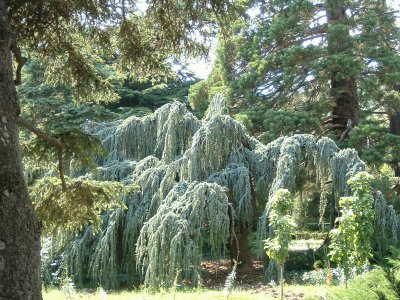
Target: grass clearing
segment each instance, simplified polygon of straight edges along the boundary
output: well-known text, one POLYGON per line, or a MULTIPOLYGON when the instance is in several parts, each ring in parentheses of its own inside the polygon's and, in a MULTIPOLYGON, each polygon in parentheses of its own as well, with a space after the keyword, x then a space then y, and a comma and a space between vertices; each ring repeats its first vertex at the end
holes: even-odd
MULTIPOLYGON (((254 285, 253 288, 234 288, 231 292, 228 299, 222 289, 191 289, 175 292, 172 290, 155 293, 149 293, 144 290, 130 291, 120 291, 106 292, 103 290, 78 290, 70 289, 68 294, 66 290, 54 289, 46 291, 42 294, 44 300, 109 300, 213 300, 270 300, 279 298, 279 286, 272 287, 267 285, 254 285)), ((333 286, 328 286, 324 284, 318 285, 284 285, 284 296, 285 300, 378 300, 382 299, 391 300, 395 300, 400 299, 394 288, 393 284, 390 282, 382 268, 377 267, 368 272, 349 280, 348 288, 346 289, 344 284, 333 286)))
POLYGON ((311 249, 311 250, 315 251, 320 248, 323 244, 325 240, 319 239, 300 239, 298 240, 292 240, 289 246, 289 250, 295 252, 305 252, 311 249))
MULTIPOLYGON (((139 292, 121 292, 109 293, 101 295, 100 293, 77 293, 69 297, 61 291, 57 290, 44 294, 44 300, 84 299, 93 300, 97 299, 118 300, 179 300, 190 299, 197 300, 226 299, 226 297, 222 291, 207 291, 181 292, 173 293, 169 292, 152 294, 139 292)), ((252 299, 256 300, 261 299, 266 299, 265 295, 259 294, 260 295, 252 294, 247 291, 234 291, 229 297, 229 299, 235 299, 239 300, 244 299, 252 299)))
MULTIPOLYGON (((43 293, 43 300, 78 300, 82 299, 93 300, 172 300, 225 300, 227 298, 223 291, 209 290, 205 289, 191 290, 175 293, 166 291, 153 294, 140 291, 102 292, 103 291, 91 292, 75 291, 69 294, 61 290, 53 289, 43 293)), ((327 291, 333 288, 324 285, 318 286, 291 285, 284 287, 285 299, 321 299, 326 295, 327 291)), ((262 290, 246 290, 234 289, 229 296, 228 300, 260 300, 277 299, 279 295, 279 287, 270 288, 262 290)))

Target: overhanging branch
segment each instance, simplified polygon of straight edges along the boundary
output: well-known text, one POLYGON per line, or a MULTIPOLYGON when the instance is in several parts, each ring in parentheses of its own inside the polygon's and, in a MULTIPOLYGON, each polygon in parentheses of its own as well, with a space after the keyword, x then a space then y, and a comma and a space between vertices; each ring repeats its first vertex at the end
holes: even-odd
POLYGON ((25 64, 27 62, 27 58, 22 56, 21 50, 18 46, 15 36, 14 36, 12 40, 11 46, 11 50, 14 55, 15 58, 17 63, 16 76, 14 83, 16 86, 21 84, 22 83, 21 74, 22 68, 25 64))
POLYGON ((52 137, 47 134, 42 130, 36 127, 31 123, 19 117, 18 124, 21 126, 27 129, 43 140, 53 145, 57 150, 59 175, 62 183, 62 190, 65 192, 67 189, 64 172, 63 154, 64 150, 64 146, 62 142, 58 139, 52 137))

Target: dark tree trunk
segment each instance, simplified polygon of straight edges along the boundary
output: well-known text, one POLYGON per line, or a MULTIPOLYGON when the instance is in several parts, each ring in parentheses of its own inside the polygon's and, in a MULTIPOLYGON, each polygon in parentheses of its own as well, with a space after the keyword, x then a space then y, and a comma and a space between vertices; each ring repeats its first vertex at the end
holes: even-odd
MULTIPOLYGON (((342 140, 346 138, 347 134, 351 128, 359 123, 360 111, 357 93, 357 84, 356 79, 348 74, 344 74, 337 70, 331 72, 331 91, 330 89, 332 100, 331 119, 327 128, 331 130, 336 130, 339 132, 338 137, 342 140)), ((330 55, 346 54, 351 47, 350 42, 351 37, 348 31, 346 34, 342 36, 328 35, 328 47, 330 55)), ((327 5, 327 10, 328 22, 330 25, 341 24, 346 24, 347 20, 345 9, 341 4, 340 1, 326 1, 327 5)))
POLYGON ((280 280, 279 278, 280 282, 280 299, 283 300, 284 298, 283 289, 284 279, 283 275, 284 271, 284 264, 283 264, 281 265, 280 266, 280 280))
POLYGON ((28 195, 23 176, 19 144, 17 123, 20 110, 13 78, 12 59, 10 48, 12 39, 12 32, 6 20, 6 8, 4 0, 0 0, 0 299, 15 300, 42 300, 41 291, 40 268, 40 238, 38 221, 35 216, 33 207, 28 195))
MULTIPOLYGON (((390 133, 400 136, 400 112, 395 113, 397 114, 389 115, 390 127, 390 133)), ((400 177, 400 167, 399 163, 396 163, 394 166, 395 176, 400 177)))
MULTIPOLYGON (((249 229, 245 224, 241 224, 239 230, 235 234, 231 233, 230 253, 231 263, 233 267, 234 261, 235 259, 239 263, 238 267, 248 266, 252 267, 253 265, 249 249, 248 240, 249 229)), ((254 211, 257 205, 256 195, 254 189, 254 183, 252 177, 250 181, 251 185, 252 203, 253 209, 254 211)), ((232 193, 230 190, 229 194, 229 198, 232 199, 232 193)), ((233 216, 229 213, 231 220, 233 216)))
POLYGON ((351 78, 346 80, 341 80, 336 78, 337 74, 332 74, 331 85, 332 106, 331 115, 336 116, 333 120, 332 124, 342 125, 342 131, 346 130, 348 125, 348 121, 351 120, 350 126, 356 126, 359 122, 359 118, 360 112, 357 94, 357 87, 355 79, 351 78))
POLYGON ((234 260, 236 260, 238 264, 238 267, 247 266, 252 266, 252 262, 249 250, 247 235, 248 237, 248 229, 243 226, 242 225, 238 233, 236 233, 236 238, 238 239, 233 238, 230 247, 230 252, 231 262, 233 266, 234 260))

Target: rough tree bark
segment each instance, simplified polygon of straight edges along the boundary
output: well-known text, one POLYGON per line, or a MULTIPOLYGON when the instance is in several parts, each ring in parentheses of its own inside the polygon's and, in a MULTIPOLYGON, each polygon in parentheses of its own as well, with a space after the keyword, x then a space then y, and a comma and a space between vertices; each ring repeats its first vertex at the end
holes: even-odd
POLYGON ((24 181, 19 144, 17 123, 20 110, 13 77, 11 44, 13 40, 13 33, 6 19, 6 6, 4 0, 0 0, 0 299, 15 300, 42 300, 41 291, 40 268, 40 234, 39 223, 35 216, 33 207, 28 195, 26 185, 24 181))
MULTIPOLYGON (((330 123, 327 128, 331 130, 338 130, 341 132, 338 137, 342 140, 347 136, 348 131, 359 123, 360 111, 359 103, 357 93, 357 83, 354 77, 343 76, 338 71, 333 71, 331 75, 331 89, 332 105, 330 123)), ((328 2, 327 3, 327 15, 329 24, 346 24, 348 18, 346 14, 346 8, 336 1, 328 2)), ((344 54, 350 47, 348 43, 342 41, 343 36, 339 39, 335 37, 328 37, 328 45, 329 53, 332 55, 344 54)), ((348 41, 351 38, 349 32, 347 32, 348 41)))
MULTIPOLYGON (((395 114, 389 115, 390 127, 390 133, 391 133, 395 135, 399 135, 400 137, 400 112, 398 112, 395 114)), ((398 164, 394 166, 395 176, 400 177, 400 165, 398 164)))

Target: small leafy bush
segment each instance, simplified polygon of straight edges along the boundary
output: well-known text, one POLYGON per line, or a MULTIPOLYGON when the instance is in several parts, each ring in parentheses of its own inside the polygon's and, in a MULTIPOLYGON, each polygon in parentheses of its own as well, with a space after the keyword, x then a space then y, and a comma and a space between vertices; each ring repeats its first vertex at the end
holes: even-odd
POLYGON ((395 292, 383 269, 379 267, 367 273, 357 277, 350 281, 347 289, 343 287, 338 287, 333 289, 328 292, 327 299, 332 300, 336 299, 347 300, 366 300, 364 299, 373 300, 395 300, 399 299, 399 295, 395 292))

